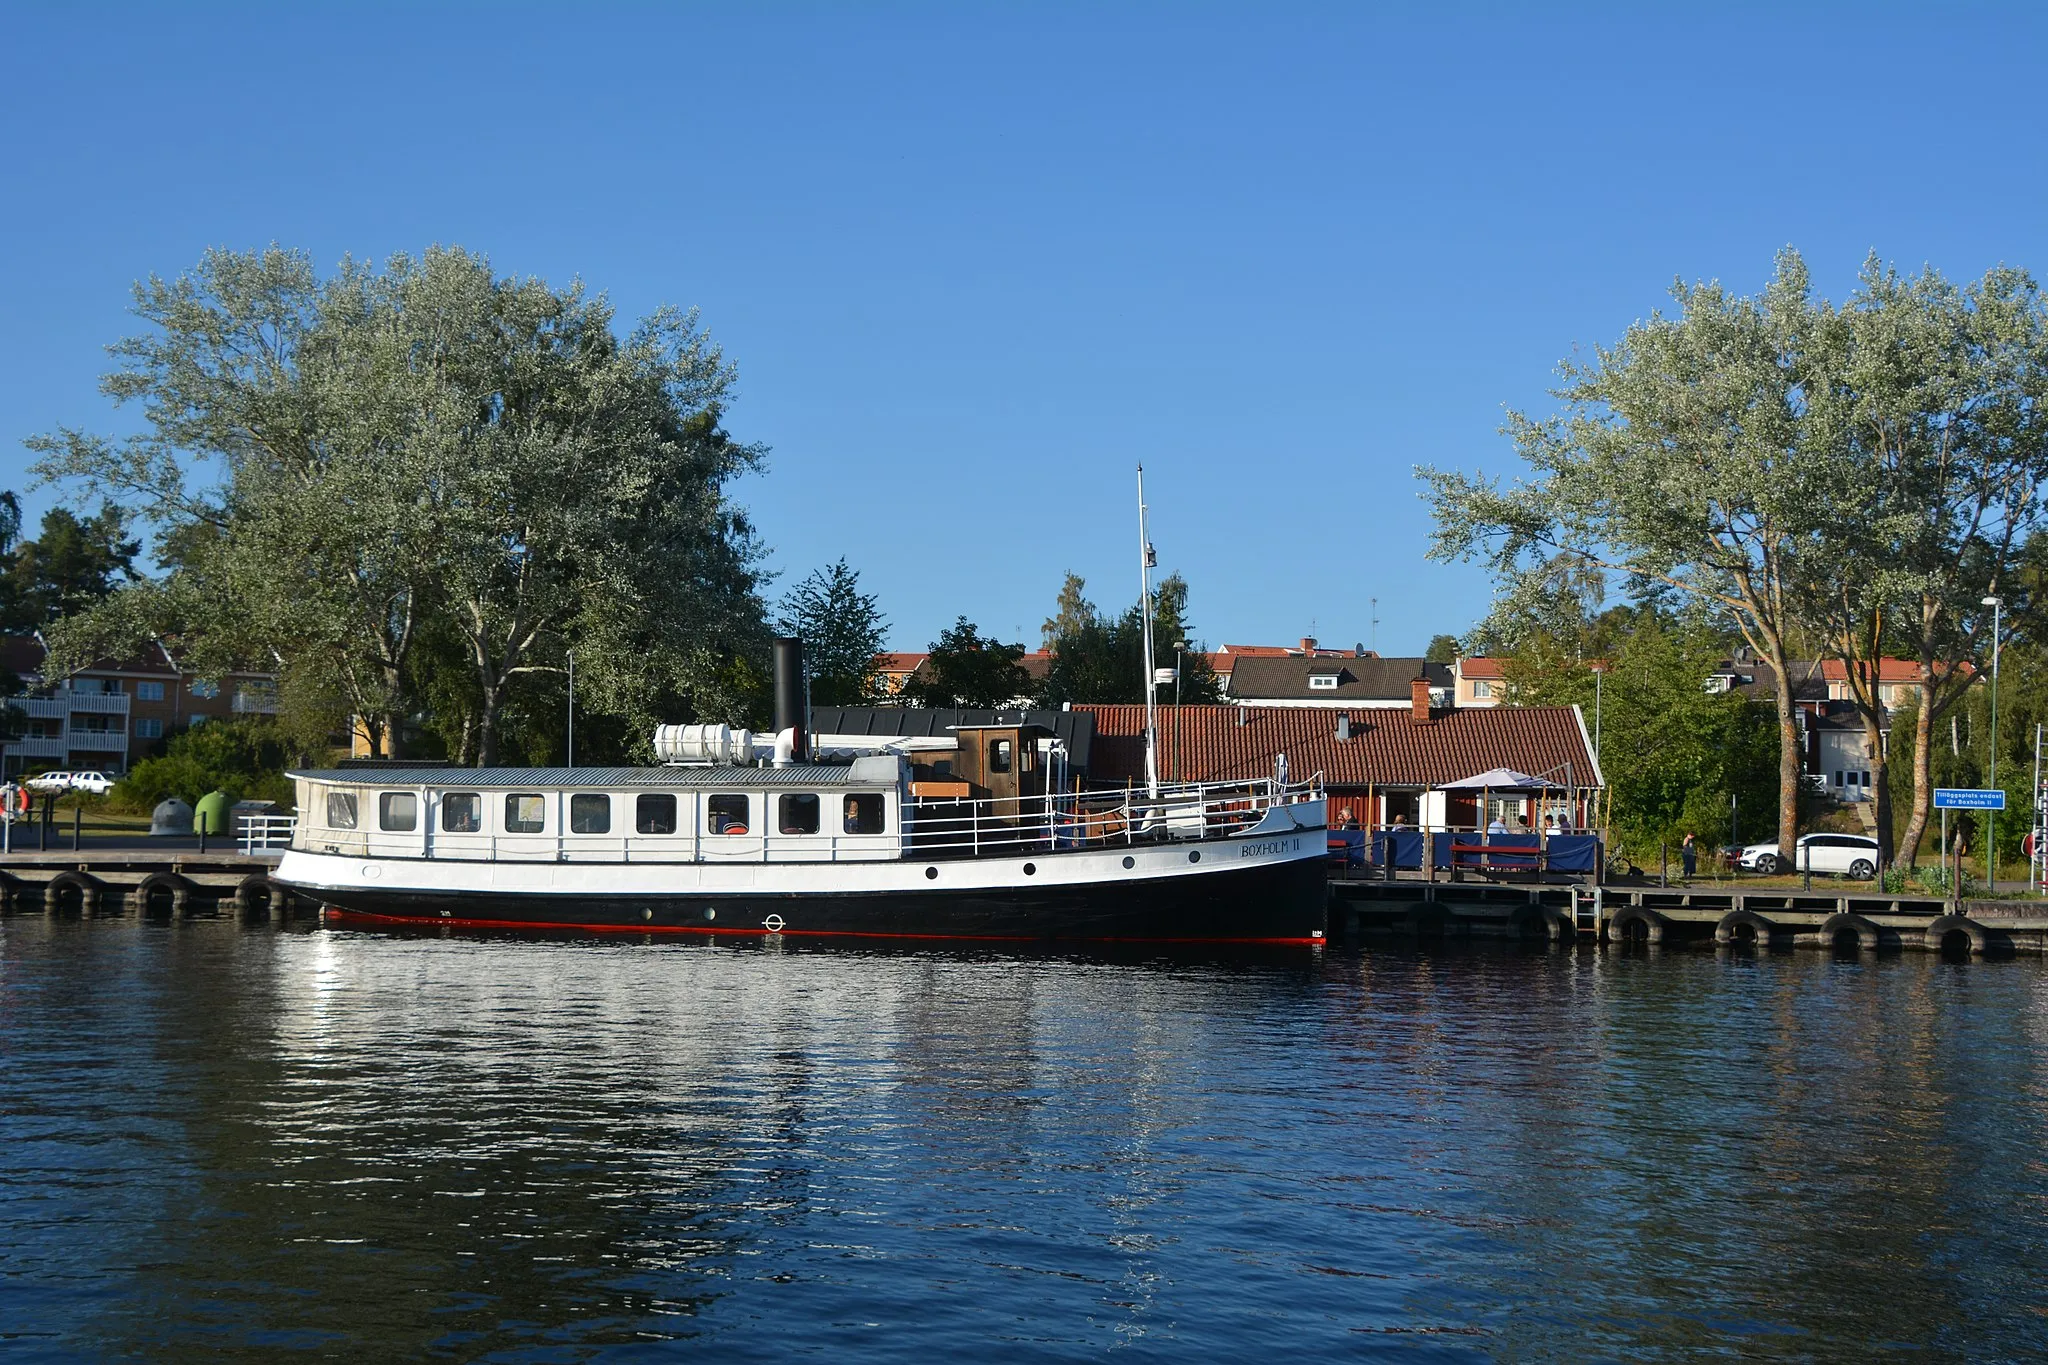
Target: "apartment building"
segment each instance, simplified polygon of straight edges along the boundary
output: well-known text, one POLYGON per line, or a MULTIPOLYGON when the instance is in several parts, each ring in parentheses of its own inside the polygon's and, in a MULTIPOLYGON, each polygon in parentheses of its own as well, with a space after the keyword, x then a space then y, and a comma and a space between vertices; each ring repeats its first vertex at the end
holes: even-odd
POLYGON ((0 635, 0 665, 21 680, 21 690, 4 703, 18 714, 22 735, 0 743, 0 774, 9 777, 50 769, 95 769, 115 775, 160 749, 165 738, 194 724, 236 715, 271 714, 277 710, 276 678, 272 674, 241 672, 212 683, 183 671, 169 651, 155 642, 135 659, 101 662, 62 678, 44 677, 45 645, 38 635, 0 635))

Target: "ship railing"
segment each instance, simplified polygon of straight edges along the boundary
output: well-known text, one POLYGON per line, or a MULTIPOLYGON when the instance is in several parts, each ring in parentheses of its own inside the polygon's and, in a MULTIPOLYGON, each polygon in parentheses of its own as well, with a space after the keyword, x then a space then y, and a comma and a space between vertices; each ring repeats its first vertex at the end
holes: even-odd
POLYGON ((1273 808, 1324 798, 1319 776, 1296 784, 1264 779, 1243 782, 1162 784, 1155 795, 1136 788, 1089 790, 1032 797, 946 798, 916 800, 906 808, 905 848, 918 855, 951 854, 961 856, 1033 851, 1059 851, 1234 836, 1255 828, 1273 808))
POLYGON ((296 833, 298 818, 295 814, 255 814, 238 816, 236 834, 240 850, 244 855, 255 856, 263 851, 289 848, 296 833))

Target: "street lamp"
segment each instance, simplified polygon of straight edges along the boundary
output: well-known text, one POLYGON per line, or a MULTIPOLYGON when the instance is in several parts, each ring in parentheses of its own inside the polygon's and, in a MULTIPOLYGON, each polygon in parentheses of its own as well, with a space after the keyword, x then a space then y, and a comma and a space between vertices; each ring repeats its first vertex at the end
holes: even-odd
MULTIPOLYGON (((1594 757, 1597 766, 1600 760, 1602 701, 1602 681, 1607 666, 1601 662, 1595 662, 1590 666, 1596 681, 1596 714, 1593 741, 1594 757)), ((1604 777, 1604 767, 1601 771, 1604 777)))
MULTIPOLYGON (((1998 709, 1997 704, 2002 604, 2002 596, 1988 595, 1982 599, 1982 605, 1993 607, 1994 614, 1993 645, 1993 663, 1991 683, 1991 746, 1989 770, 1989 783, 1992 788, 1997 788, 1998 722, 1998 709)), ((1996 861, 1995 830, 1996 810, 1987 811, 1987 875, 1992 895, 1996 895, 1996 861)))

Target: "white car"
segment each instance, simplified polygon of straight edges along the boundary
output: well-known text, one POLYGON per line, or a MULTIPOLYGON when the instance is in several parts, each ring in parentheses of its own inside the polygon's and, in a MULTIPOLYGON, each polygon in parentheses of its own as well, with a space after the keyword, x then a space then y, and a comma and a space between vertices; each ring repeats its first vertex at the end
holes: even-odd
POLYGON ((1845 876, 1862 881, 1876 877, 1879 855, 1878 841, 1871 836, 1817 833, 1802 836, 1798 841, 1795 859, 1789 863, 1781 854, 1777 841, 1744 846, 1739 861, 1741 868, 1771 874, 1808 871, 1845 876))
POLYGON ((103 796, 113 786, 113 781, 100 771, 54 771, 40 774, 25 781, 23 785, 34 792, 59 793, 67 791, 81 791, 103 796))

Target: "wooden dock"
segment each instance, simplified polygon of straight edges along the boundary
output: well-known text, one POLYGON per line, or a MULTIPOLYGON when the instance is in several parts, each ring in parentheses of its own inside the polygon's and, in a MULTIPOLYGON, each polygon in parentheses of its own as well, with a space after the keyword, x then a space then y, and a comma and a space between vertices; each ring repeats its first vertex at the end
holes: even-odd
POLYGON ((1829 891, 1712 889, 1333 879, 1330 885, 1330 926, 1332 939, 1388 937, 1431 939, 1463 937, 1674 946, 1689 944, 1762 949, 1803 947, 1845 951, 1919 950, 1977 957, 2048 953, 2048 902, 1945 900, 1829 891))
POLYGON ((258 921, 316 907, 271 880, 278 857, 247 856, 230 850, 202 853, 186 850, 83 850, 11 852, 0 865, 0 911, 93 916, 131 913, 167 917, 232 915, 258 921))

